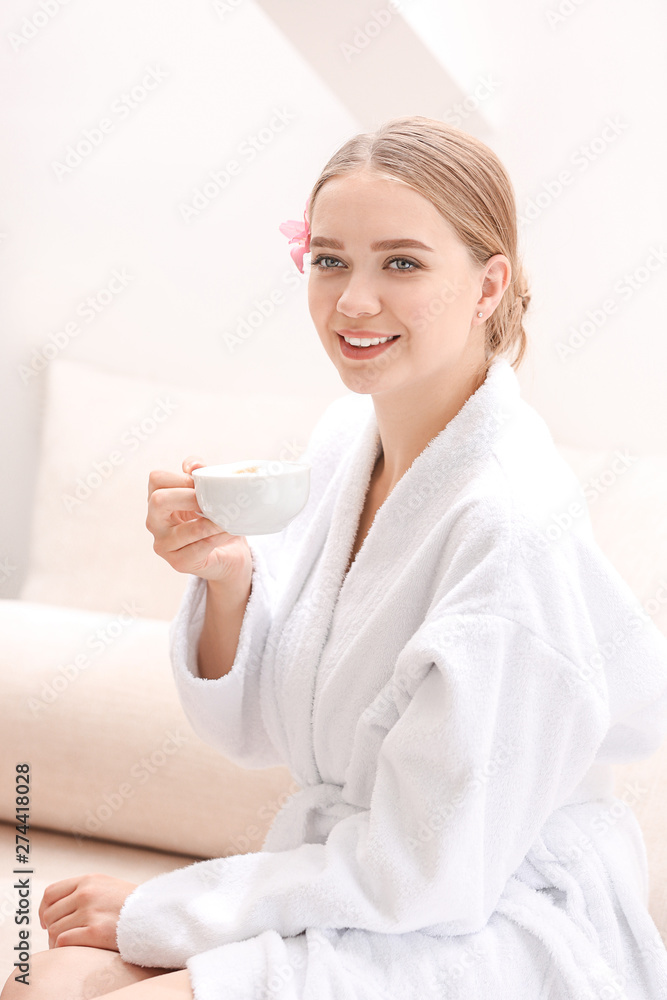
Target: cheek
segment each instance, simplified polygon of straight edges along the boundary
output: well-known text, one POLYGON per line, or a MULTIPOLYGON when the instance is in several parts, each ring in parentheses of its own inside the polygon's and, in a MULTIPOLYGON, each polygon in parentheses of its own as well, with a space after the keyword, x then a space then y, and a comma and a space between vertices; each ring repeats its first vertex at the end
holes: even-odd
POLYGON ((311 278, 308 284, 307 292, 309 308, 312 314, 316 313, 321 315, 331 308, 332 296, 330 291, 323 287, 323 283, 311 278))
POLYGON ((452 307, 450 302, 440 294, 432 287, 424 288, 410 290, 410 294, 403 297, 400 313, 407 326, 415 333, 425 335, 438 326, 449 313, 452 307))
POLYGON ((413 291, 411 295, 405 297, 403 314, 415 332, 427 333, 439 329, 442 325, 466 312, 468 308, 468 283, 461 281, 456 281, 449 278, 434 281, 413 291))
POLYGON ((327 296, 323 293, 321 289, 315 289, 311 283, 308 287, 308 306, 311 318, 320 339, 326 339, 327 331, 331 322, 332 312, 332 307, 327 296))
POLYGON ((322 313, 322 306, 321 295, 314 289, 312 282, 310 282, 307 291, 307 299, 309 311, 313 320, 316 325, 318 324, 318 318, 322 313))

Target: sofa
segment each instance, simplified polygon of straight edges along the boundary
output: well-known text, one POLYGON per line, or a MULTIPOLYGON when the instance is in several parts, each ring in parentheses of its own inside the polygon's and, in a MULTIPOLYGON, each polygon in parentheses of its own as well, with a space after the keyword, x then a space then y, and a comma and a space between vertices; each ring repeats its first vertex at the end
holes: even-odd
MULTIPOLYGON (((187 580, 155 555, 145 523, 148 472, 155 468, 178 470, 184 457, 195 452, 211 463, 258 457, 298 458, 325 403, 321 394, 299 397, 205 392, 110 372, 59 357, 44 371, 41 446, 34 505, 28 570, 18 598, 0 601, 3 641, 1 724, 0 836, 6 861, 0 873, 0 981, 12 973, 18 939, 15 918, 19 900, 14 867, 30 871, 30 947, 33 952, 48 948, 47 933, 40 927, 37 912, 44 889, 52 882, 96 870, 137 883, 200 859, 259 850, 277 811, 299 787, 285 767, 251 771, 240 768, 203 743, 192 730, 177 699, 168 657, 168 630, 187 580), (16 766, 29 764, 29 794, 28 864, 16 862, 16 766)), ((597 542, 667 636, 667 456, 557 446, 583 484, 597 542)), ((615 767, 616 793, 621 800, 607 819, 611 826, 628 807, 636 813, 645 838, 648 868, 647 902, 658 931, 667 944, 667 740, 652 757, 615 767)))

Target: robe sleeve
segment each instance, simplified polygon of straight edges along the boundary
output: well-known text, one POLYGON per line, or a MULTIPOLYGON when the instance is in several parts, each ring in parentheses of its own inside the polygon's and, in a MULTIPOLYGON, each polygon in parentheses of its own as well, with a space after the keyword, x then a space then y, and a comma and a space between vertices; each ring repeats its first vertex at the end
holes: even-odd
POLYGON ((280 533, 248 537, 253 563, 253 582, 240 633, 236 656, 230 672, 217 679, 200 678, 197 664, 197 651, 205 617, 206 581, 193 575, 189 578, 178 612, 170 627, 170 658, 178 695, 192 728, 201 739, 240 766, 256 769, 287 764, 282 753, 273 744, 266 729, 261 708, 260 681, 276 600, 295 548, 315 510, 332 472, 331 462, 340 458, 345 449, 344 424, 352 434, 359 419, 356 408, 365 398, 353 395, 334 400, 327 406, 312 430, 300 460, 311 464, 311 482, 309 498, 304 508, 280 533), (338 453, 332 456, 332 442, 336 442, 338 453))
MULTIPOLYGON (((370 705, 363 724, 385 726, 369 806, 336 822, 324 843, 306 843, 284 852, 260 852, 200 862, 158 876, 138 887, 127 899, 118 926, 119 951, 127 962, 175 967, 197 953, 273 929, 283 936, 298 935, 309 927, 357 928, 399 934, 437 925, 438 933, 452 935, 478 931, 488 921, 510 876, 521 863, 551 812, 563 802, 590 768, 610 723, 604 673, 583 682, 581 668, 525 626, 496 614, 449 614, 425 623, 401 651, 381 711, 370 705)), ((641 669, 644 651, 627 650, 627 670, 641 669)))
POLYGON ((193 575, 189 578, 178 613, 170 626, 170 655, 177 691, 185 713, 193 729, 198 736, 238 765, 253 769, 285 764, 284 760, 267 733, 262 716, 259 686, 262 662, 272 619, 275 582, 265 547, 255 538, 248 538, 253 564, 252 586, 241 627, 235 660, 229 672, 218 679, 200 678, 197 663, 197 652, 204 621, 206 602, 206 581, 193 575))

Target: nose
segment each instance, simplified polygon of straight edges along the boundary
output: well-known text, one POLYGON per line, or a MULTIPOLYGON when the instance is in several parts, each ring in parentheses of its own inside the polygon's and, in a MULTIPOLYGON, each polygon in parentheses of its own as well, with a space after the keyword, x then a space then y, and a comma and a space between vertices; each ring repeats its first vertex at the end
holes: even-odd
POLYGON ((338 300, 337 307, 339 312, 347 316, 374 315, 380 311, 381 307, 380 301, 373 282, 361 272, 350 275, 338 300))

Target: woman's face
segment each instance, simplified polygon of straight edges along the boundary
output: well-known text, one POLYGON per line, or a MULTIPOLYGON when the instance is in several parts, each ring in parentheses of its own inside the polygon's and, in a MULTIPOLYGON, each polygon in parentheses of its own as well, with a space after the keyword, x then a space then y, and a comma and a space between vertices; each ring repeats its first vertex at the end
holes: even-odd
POLYGON ((311 235, 308 292, 309 309, 322 344, 347 387, 354 392, 378 393, 410 385, 436 388, 450 374, 472 369, 484 361, 484 320, 477 317, 485 269, 475 265, 450 225, 429 201, 404 182, 365 170, 330 178, 318 192, 310 222, 311 235), (360 338, 396 337, 384 346, 349 348, 342 334, 360 338), (424 247, 410 243, 418 240, 424 247))

